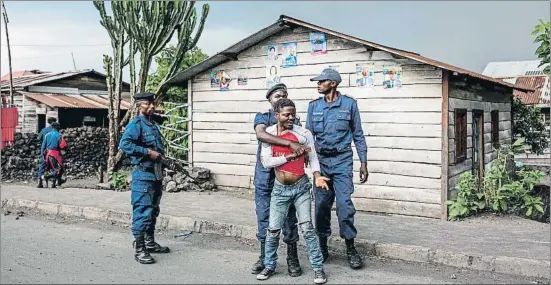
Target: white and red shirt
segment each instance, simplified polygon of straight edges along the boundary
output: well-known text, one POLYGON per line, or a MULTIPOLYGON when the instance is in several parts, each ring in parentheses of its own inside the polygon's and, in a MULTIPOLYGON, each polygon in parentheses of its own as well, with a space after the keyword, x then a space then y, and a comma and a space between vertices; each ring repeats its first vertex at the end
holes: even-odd
MULTIPOLYGON (((290 148, 288 147, 277 146, 262 142, 261 149, 261 162, 265 168, 275 168, 280 171, 291 173, 297 175, 304 175, 304 155, 288 162, 285 156, 292 153, 290 148)), ((320 171, 319 161, 315 149, 313 135, 309 130, 293 124, 293 130, 287 130, 278 135, 277 132, 277 124, 271 126, 266 129, 267 133, 292 141, 297 142, 302 145, 309 146, 312 150, 308 153, 310 166, 313 172, 320 171)))

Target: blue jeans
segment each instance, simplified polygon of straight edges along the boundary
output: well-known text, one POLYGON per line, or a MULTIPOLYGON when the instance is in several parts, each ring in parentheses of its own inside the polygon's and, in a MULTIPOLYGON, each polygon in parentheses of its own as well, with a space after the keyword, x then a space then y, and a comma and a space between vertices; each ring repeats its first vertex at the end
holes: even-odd
POLYGON ((318 271, 323 269, 323 259, 320 248, 318 237, 312 224, 311 213, 311 205, 312 201, 310 191, 312 187, 308 177, 305 175, 293 185, 283 185, 276 180, 272 192, 270 210, 269 227, 266 239, 264 264, 266 268, 275 270, 277 263, 277 251, 279 244, 279 240, 281 229, 286 219, 290 206, 294 205, 298 215, 298 221, 307 244, 309 259, 313 270, 318 271))
POLYGON ((40 178, 44 173, 46 165, 46 163, 43 155, 40 155, 39 162, 39 168, 37 174, 37 180, 41 179, 40 178))
POLYGON ((134 237, 137 238, 141 236, 145 233, 152 234, 155 230, 157 218, 160 212, 160 207, 159 207, 162 195, 162 181, 135 180, 133 179, 131 183, 131 203, 133 207, 132 224, 131 230, 134 237))

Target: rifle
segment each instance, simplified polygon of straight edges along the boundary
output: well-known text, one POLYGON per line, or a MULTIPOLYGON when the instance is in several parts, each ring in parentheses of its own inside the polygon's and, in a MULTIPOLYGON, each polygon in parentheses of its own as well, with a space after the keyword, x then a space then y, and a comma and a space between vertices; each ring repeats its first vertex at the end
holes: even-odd
POLYGON ((195 182, 197 182, 189 173, 185 167, 180 163, 177 160, 169 158, 163 155, 162 154, 155 164, 155 174, 157 178, 161 177, 162 180, 162 170, 163 166, 173 171, 180 172, 184 173, 185 175, 195 182))

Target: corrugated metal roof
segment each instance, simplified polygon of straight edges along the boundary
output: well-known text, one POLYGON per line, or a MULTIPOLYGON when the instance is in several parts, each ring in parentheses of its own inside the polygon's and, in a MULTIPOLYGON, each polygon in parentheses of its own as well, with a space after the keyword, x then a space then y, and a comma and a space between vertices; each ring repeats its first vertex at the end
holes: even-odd
MULTIPOLYGON (((45 73, 49 73, 50 72, 46 72, 35 69, 36 70, 28 70, 16 71, 12 73, 12 78, 16 78, 24 76, 39 74, 45 73)), ((7 73, 1 77, 0 81, 8 80, 8 83, 10 78, 10 73, 7 73)))
POLYGON ((523 77, 518 77, 514 86, 518 86, 520 88, 530 88, 536 91, 526 91, 514 90, 513 95, 517 97, 525 104, 531 105, 540 104, 549 104, 549 100, 542 97, 542 93, 545 88, 546 76, 527 76, 523 77))
MULTIPOLYGON (((21 88, 34 85, 41 83, 58 80, 61 79, 81 74, 92 73, 105 77, 106 75, 93 70, 80 70, 82 71, 61 72, 57 73, 53 73, 35 74, 18 77, 13 79, 13 88, 21 88)), ((9 90, 10 85, 9 80, 2 80, 0 83, 0 87, 2 90, 7 89, 9 90)))
POLYGON ((284 24, 299 26, 312 29, 339 37, 368 46, 397 55, 424 63, 447 70, 495 83, 508 87, 514 88, 514 85, 500 80, 448 64, 424 57, 419 54, 390 47, 363 40, 358 38, 324 28, 283 15, 276 23, 248 37, 240 42, 221 52, 189 68, 178 74, 169 81, 170 85, 180 84, 184 84, 190 79, 202 72, 236 57, 241 52, 267 38, 272 35, 289 28, 284 24))
MULTIPOLYGON (((107 96, 103 95, 68 95, 45 93, 40 93, 26 92, 20 91, 20 93, 26 97, 44 104, 50 107, 55 108, 74 108, 97 109, 108 109, 108 100, 107 96)), ((121 110, 127 110, 130 106, 130 102, 129 98, 122 98, 121 103, 121 110)))
POLYGON ((538 67, 541 61, 537 60, 528 60, 524 61, 514 61, 494 62, 489 62, 481 74, 495 78, 508 78, 515 77, 524 76, 528 75, 527 72, 539 71, 543 72, 543 67, 538 67))

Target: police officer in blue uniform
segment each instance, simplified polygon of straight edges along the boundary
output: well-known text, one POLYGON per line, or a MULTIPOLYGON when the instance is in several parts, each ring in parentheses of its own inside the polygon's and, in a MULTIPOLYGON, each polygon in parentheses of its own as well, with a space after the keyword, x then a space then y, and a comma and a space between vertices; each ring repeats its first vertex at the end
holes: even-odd
POLYGON ((354 190, 353 177, 353 154, 351 146, 353 140, 361 163, 360 172, 360 182, 365 183, 368 177, 367 162, 367 148, 361 124, 359 109, 355 100, 337 91, 337 87, 341 81, 341 76, 335 69, 327 68, 318 76, 310 80, 317 81, 319 93, 324 95, 309 103, 307 114, 306 127, 314 134, 316 150, 318 154, 322 175, 331 179, 329 191, 322 189, 315 188, 315 222, 324 261, 328 258, 327 240, 331 233, 331 209, 335 200, 341 238, 345 239, 349 264, 351 268, 356 269, 362 266, 363 262, 354 245, 354 240, 357 234, 354 224, 355 207, 350 197, 354 190))
POLYGON ((132 226, 131 230, 134 237, 135 257, 136 261, 143 264, 150 264, 156 262, 149 253, 168 253, 170 248, 159 245, 155 240, 154 234, 157 218, 160 212, 160 204, 162 193, 162 175, 160 159, 164 152, 163 144, 159 126, 151 117, 155 110, 154 93, 135 93, 134 98, 139 107, 139 116, 130 121, 120 141, 119 148, 131 158, 131 162, 134 167, 131 185, 131 202, 133 209, 132 226))
MULTIPOLYGON (((255 117, 254 126, 258 141, 257 157, 254 180, 255 190, 255 207, 257 218, 257 239, 259 240, 261 252, 258 260, 253 266, 251 270, 252 274, 258 274, 264 269, 265 241, 269 223, 269 219, 271 192, 273 188, 275 176, 274 170, 264 168, 260 159, 261 142, 269 143, 273 145, 286 146, 290 147, 292 151, 298 154, 305 152, 304 147, 297 143, 274 136, 265 132, 266 128, 277 123, 273 109, 277 101, 282 98, 287 98, 288 94, 286 84, 280 83, 270 88, 266 93, 266 97, 272 107, 268 112, 262 113, 257 113, 255 117)), ((300 276, 302 273, 298 257, 297 244, 299 238, 297 225, 298 221, 295 208, 292 205, 288 213, 287 219, 283 227, 284 242, 287 244, 287 256, 288 272, 290 276, 295 277, 300 276)), ((297 116, 294 123, 301 126, 300 120, 297 116)))
MULTIPOLYGON (((37 188, 43 188, 43 180, 42 176, 44 173, 46 165, 46 163, 44 159, 44 153, 40 153, 39 162, 39 167, 37 175, 38 185, 37 183, 37 188)), ((39 142, 40 140, 40 144, 42 144, 44 139, 47 134, 53 130, 52 126, 51 125, 52 123, 57 122, 57 119, 53 117, 49 117, 47 120, 48 126, 42 129, 39 134, 38 137, 39 142)))

